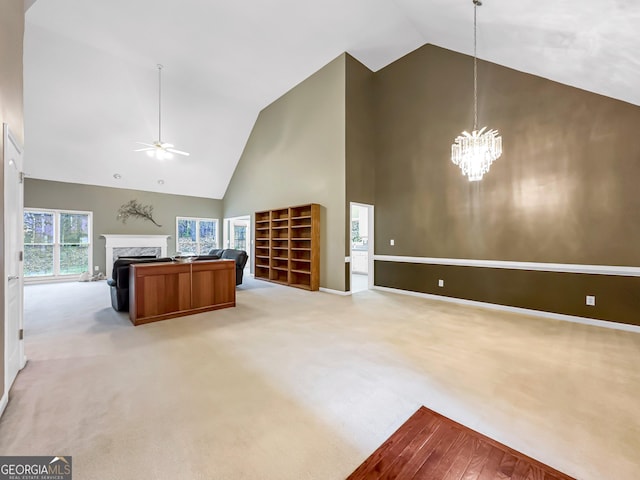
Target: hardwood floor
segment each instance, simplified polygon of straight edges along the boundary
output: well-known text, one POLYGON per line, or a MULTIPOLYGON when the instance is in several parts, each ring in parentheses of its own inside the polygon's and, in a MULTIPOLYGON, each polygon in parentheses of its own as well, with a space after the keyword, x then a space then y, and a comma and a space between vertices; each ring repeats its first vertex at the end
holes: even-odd
POLYGON ((411 480, 415 479, 434 480, 575 480, 570 477, 491 439, 422 406, 418 411, 414 414, 361 465, 346 480, 411 480))

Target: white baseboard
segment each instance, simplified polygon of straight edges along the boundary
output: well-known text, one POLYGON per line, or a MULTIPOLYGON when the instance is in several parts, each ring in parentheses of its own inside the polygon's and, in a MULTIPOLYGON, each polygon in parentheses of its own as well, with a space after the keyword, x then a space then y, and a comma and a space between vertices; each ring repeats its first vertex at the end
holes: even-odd
POLYGON ((343 296, 347 296, 351 295, 351 291, 339 291, 337 290, 320 287, 319 290, 325 293, 333 294, 343 296))
MULTIPOLYGON (((25 277, 24 281, 24 285, 47 284, 59 283, 78 282, 80 281, 80 275, 69 275, 71 276, 57 277, 25 277)), ((91 283, 89 282, 82 282, 85 283, 91 283)))
POLYGON ((607 321, 543 311, 502 305, 485 302, 476 301, 410 291, 380 286, 374 286, 373 289, 399 294, 440 301, 465 305, 528 315, 582 324, 632 332, 636 333, 640 333, 640 326, 625 324, 611 321, 607 321))
POLYGON ((0 400, 0 417, 2 416, 7 406, 8 402, 8 392, 5 392, 0 400))

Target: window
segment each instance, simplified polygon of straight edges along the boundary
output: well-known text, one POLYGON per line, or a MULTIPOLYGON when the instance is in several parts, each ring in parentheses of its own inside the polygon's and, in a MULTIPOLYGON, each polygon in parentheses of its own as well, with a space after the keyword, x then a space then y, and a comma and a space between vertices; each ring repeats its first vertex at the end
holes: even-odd
POLYGON ((197 218, 187 217, 177 217, 176 222, 176 236, 177 242, 176 249, 179 253, 184 254, 189 253, 199 255, 205 255, 212 249, 218 247, 217 229, 218 219, 197 218))
POLYGON ((67 211, 24 208, 23 220, 24 244, 24 274, 25 278, 44 277, 60 277, 79 274, 90 271, 92 267, 92 246, 91 242, 92 218, 92 212, 67 211))
POLYGON ((234 241, 235 243, 233 247, 235 249, 242 250, 246 250, 246 237, 247 225, 234 225, 234 241))

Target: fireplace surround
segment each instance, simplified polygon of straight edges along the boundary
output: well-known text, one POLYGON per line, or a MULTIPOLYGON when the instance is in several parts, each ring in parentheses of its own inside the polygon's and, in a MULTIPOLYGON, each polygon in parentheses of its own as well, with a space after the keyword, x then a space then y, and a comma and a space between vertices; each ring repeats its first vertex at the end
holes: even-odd
POLYGON ((168 248, 168 239, 171 235, 136 235, 114 234, 102 234, 101 237, 105 238, 106 242, 105 246, 106 250, 106 273, 111 272, 115 260, 120 257, 127 256, 153 255, 161 257, 166 257, 168 248))

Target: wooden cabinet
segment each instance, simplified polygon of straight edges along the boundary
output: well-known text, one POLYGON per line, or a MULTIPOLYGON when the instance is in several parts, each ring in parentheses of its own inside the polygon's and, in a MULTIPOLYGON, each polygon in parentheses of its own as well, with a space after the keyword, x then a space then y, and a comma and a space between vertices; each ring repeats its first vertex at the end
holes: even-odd
POLYGON ((317 203, 260 212, 255 212, 255 261, 254 272, 256 278, 310 290, 319 290, 320 222, 320 207, 317 203))
POLYGON ((212 261, 195 261, 191 263, 168 262, 164 263, 143 263, 130 265, 129 280, 129 314, 131 322, 136 325, 212 310, 235 306, 235 260, 214 260, 212 261))

